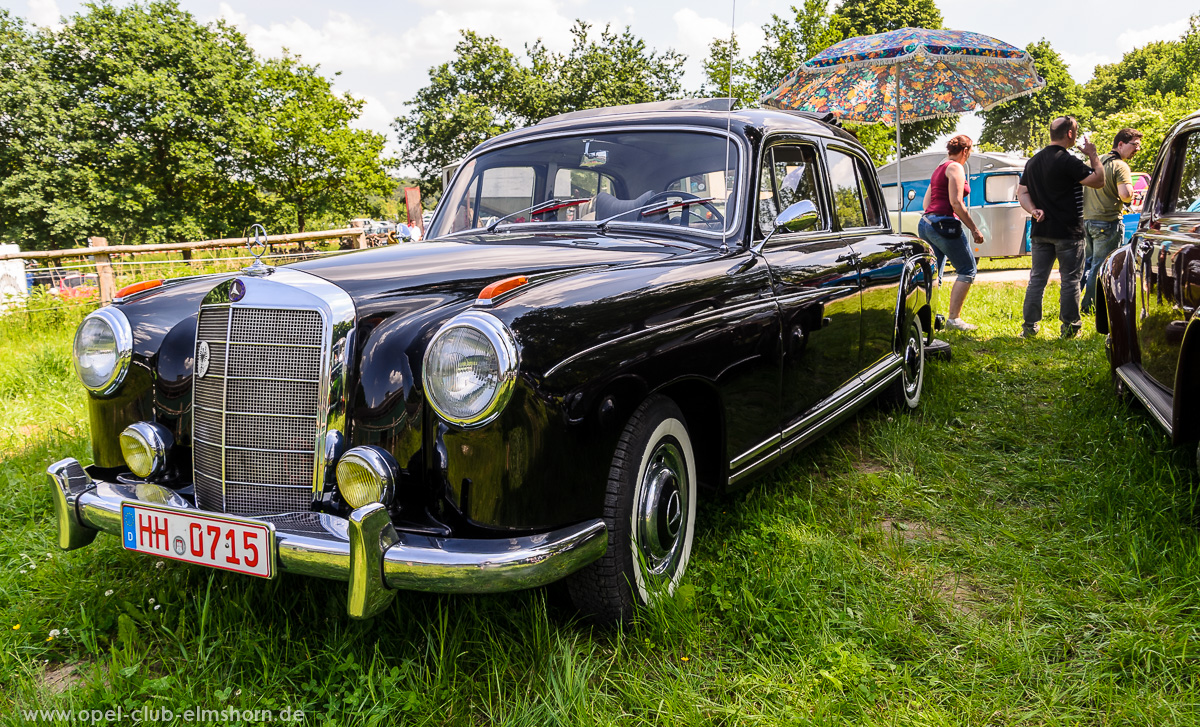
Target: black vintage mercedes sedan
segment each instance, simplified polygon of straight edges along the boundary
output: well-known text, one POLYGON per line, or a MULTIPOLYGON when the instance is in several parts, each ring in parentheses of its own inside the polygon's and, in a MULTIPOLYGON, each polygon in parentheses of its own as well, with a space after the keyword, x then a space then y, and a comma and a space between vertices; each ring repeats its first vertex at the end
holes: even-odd
POLYGON ((465 159, 446 190, 424 242, 347 253, 277 268, 257 264, 239 273, 171 281, 127 296, 87 317, 75 335, 75 364, 89 397, 94 463, 66 459, 50 466, 61 548, 79 548, 106 530, 132 551, 267 578, 290 573, 348 581, 348 615, 367 618, 386 608, 397 589, 467 593, 523 589, 563 579, 579 611, 599 621, 619 619, 676 587, 688 564, 700 495, 742 485, 881 394, 905 408, 918 406, 931 327, 931 252, 921 241, 891 231, 872 163, 852 135, 812 117, 767 110, 731 111, 726 100, 693 100, 601 109, 558 116, 484 142, 465 159))
MULTIPOLYGON (((1107 334, 1106 346, 1117 395, 1139 399, 1177 445, 1200 441, 1200 374, 1200 324, 1196 310, 1200 302, 1200 111, 1180 121, 1167 135, 1159 151, 1137 229, 1129 243, 1113 252, 1103 265, 1097 282, 1104 294, 1097 296, 1097 331, 1107 334)), ((1200 447, 1196 458, 1200 467, 1200 447)))

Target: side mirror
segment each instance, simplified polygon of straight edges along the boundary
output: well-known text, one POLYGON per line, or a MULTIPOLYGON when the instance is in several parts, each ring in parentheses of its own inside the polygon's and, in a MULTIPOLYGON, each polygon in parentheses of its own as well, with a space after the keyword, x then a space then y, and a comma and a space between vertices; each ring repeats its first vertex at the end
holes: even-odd
POLYGON ((775 231, 783 230, 789 232, 800 232, 814 229, 820 224, 820 215, 815 205, 810 200, 802 200, 791 205, 775 218, 775 231))
POLYGON ((915 190, 911 189, 909 189, 907 193, 907 198, 910 202, 914 200, 916 196, 915 190))
POLYGON ((791 205, 776 217, 772 231, 760 242, 751 248, 751 254, 760 255, 767 242, 778 232, 782 230, 788 232, 800 232, 815 229, 820 223, 820 214, 812 201, 802 200, 791 205))
POLYGON ((414 239, 410 228, 407 224, 398 224, 395 233, 396 237, 402 242, 410 242, 414 239))

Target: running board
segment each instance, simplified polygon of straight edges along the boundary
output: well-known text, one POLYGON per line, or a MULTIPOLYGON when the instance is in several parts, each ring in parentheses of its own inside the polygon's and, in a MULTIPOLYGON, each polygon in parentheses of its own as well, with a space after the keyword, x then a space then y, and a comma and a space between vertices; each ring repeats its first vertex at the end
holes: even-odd
POLYGON ((1116 368, 1116 373, 1126 384, 1131 392, 1145 407, 1164 429, 1168 434, 1173 436, 1172 419, 1172 394, 1155 381, 1139 366, 1133 363, 1126 363, 1116 368))

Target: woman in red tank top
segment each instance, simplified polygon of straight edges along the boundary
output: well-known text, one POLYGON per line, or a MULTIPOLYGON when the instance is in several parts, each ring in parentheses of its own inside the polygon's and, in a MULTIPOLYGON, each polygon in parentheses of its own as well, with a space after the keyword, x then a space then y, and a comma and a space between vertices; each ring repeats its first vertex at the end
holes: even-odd
POLYGON ((948 157, 934 171, 924 199, 924 212, 918 227, 918 235, 935 249, 939 270, 947 257, 956 269, 957 277, 951 292, 947 327, 954 330, 974 330, 978 327, 962 320, 961 312, 977 270, 975 261, 965 229, 970 230, 976 244, 984 242, 982 234, 967 210, 964 199, 969 193, 964 165, 971 154, 973 143, 967 135, 957 135, 947 142, 948 157))

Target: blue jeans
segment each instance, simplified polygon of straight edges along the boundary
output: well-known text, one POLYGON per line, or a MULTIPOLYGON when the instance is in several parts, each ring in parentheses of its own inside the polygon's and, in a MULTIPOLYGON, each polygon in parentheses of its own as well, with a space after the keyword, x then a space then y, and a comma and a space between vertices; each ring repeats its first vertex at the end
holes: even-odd
POLYGON ((1083 311, 1088 312, 1092 310, 1096 292, 1096 283, 1099 270, 1106 258, 1124 242, 1124 226, 1122 220, 1107 221, 1097 220, 1084 220, 1085 256, 1090 259, 1091 264, 1087 274, 1081 305, 1083 311))
POLYGON ((939 275, 946 259, 949 259, 957 274, 957 281, 973 282, 977 272, 976 262, 970 248, 967 229, 963 227, 958 238, 948 238, 941 235, 934 229, 932 221, 953 218, 937 215, 923 215, 920 219, 918 227, 918 236, 931 245, 934 249, 939 275))
POLYGON ((1084 246, 1083 240, 1063 240, 1036 236, 1031 238, 1032 269, 1023 304, 1024 330, 1031 332, 1036 331, 1042 316, 1042 299, 1055 259, 1059 264, 1061 285, 1060 294, 1060 309, 1061 333, 1066 336, 1073 335, 1082 327, 1079 305, 1080 299, 1080 279, 1082 274, 1084 246))

